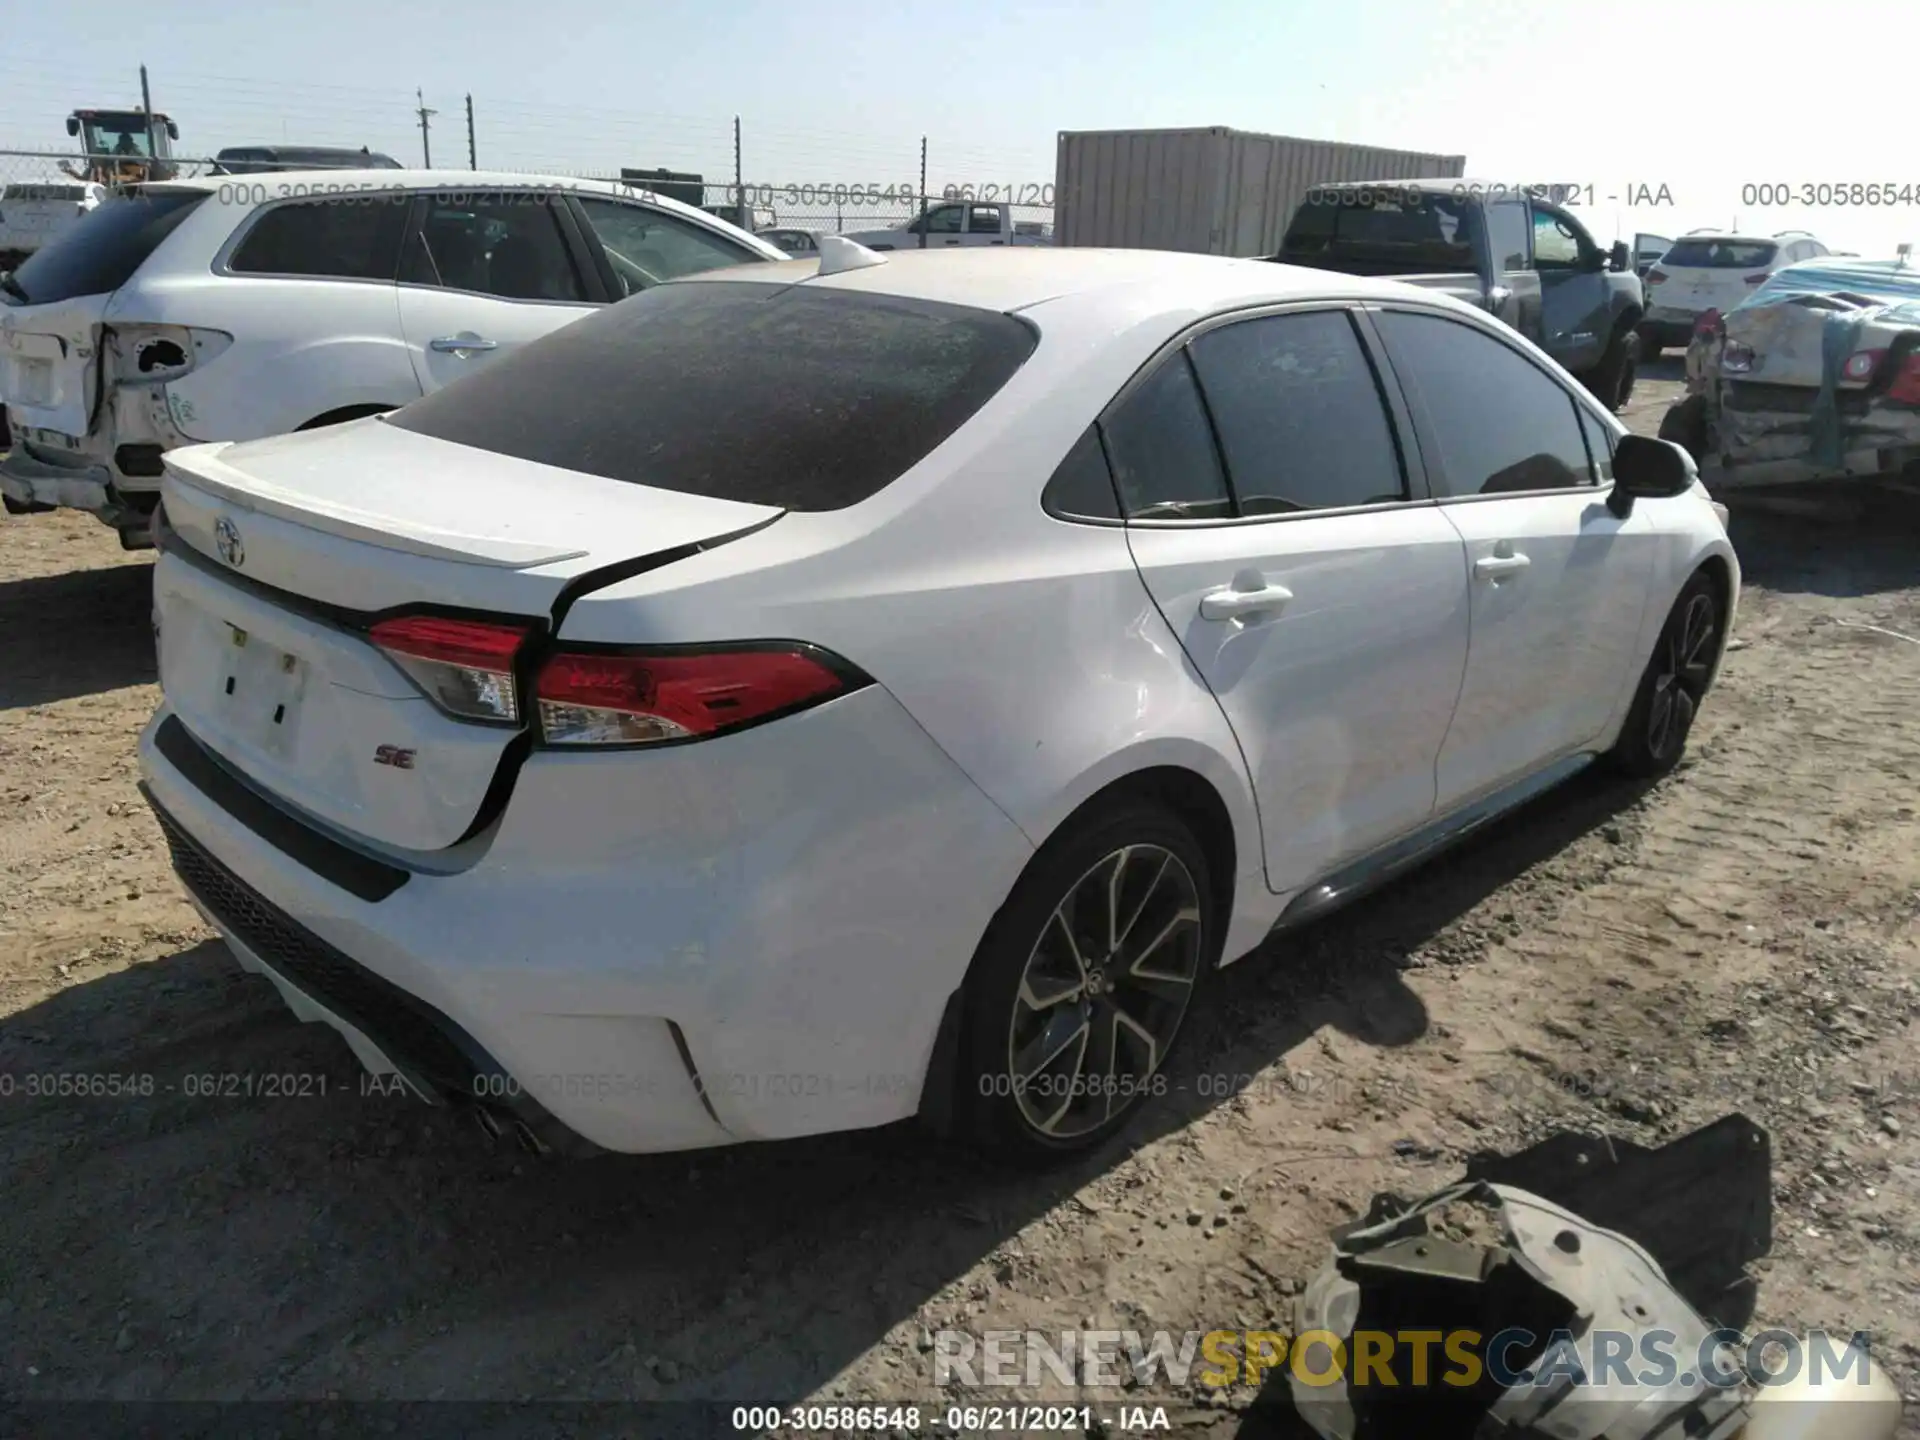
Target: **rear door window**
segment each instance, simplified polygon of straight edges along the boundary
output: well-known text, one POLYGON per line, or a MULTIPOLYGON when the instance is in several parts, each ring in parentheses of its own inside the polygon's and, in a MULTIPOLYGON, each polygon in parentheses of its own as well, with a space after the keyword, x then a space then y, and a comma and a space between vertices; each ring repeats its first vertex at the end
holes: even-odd
POLYGON ((1002 213, 998 206, 973 205, 968 208, 968 233, 977 234, 1000 234, 1002 230, 1002 213))
POLYGON ((834 510, 863 501, 897 479, 963 425, 1004 386, 1035 349, 1036 333, 1013 316, 966 306, 782 284, 694 279, 657 286, 568 325, 389 415, 399 428, 545 465, 680 492, 806 511, 834 510))
POLYGON ((1191 344, 1192 357, 1216 428, 1240 514, 1252 516, 1389 503, 1407 499, 1399 458, 1376 378, 1346 312, 1333 310, 1250 319, 1205 332, 1191 344))
POLYGON ((12 303, 47 304, 85 296, 110 294, 126 283, 169 234, 211 196, 207 190, 155 190, 111 197, 78 220, 61 241, 35 252, 13 272, 13 284, 5 298, 12 303))
POLYGON ((581 195, 576 197, 612 268, 622 297, 678 277, 766 258, 713 231, 663 211, 632 203, 581 195))
POLYGON ((589 304, 584 282, 557 218, 562 197, 546 191, 433 193, 425 197, 419 227, 408 237, 400 280, 507 299, 589 304))
POLYGON ((1167 359, 1104 420, 1104 427, 1120 501, 1127 518, 1145 520, 1217 520, 1231 517, 1235 511, 1188 351, 1181 349, 1167 359))
POLYGON ((227 266, 236 273, 392 282, 395 272, 408 209, 403 196, 362 197, 332 198, 281 204, 263 211, 247 230, 227 266))

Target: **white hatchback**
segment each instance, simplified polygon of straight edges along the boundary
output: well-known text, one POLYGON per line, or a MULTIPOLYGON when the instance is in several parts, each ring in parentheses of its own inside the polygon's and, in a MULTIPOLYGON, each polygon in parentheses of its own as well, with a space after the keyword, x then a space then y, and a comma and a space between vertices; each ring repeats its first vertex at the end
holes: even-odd
POLYGON ((1672 243, 1645 276, 1647 311, 1640 328, 1643 360, 1657 359, 1663 347, 1688 345, 1699 318, 1710 311, 1725 313, 1746 300, 1781 267, 1830 253, 1823 243, 1806 232, 1789 231, 1770 237, 1729 233, 1693 232, 1672 243))
POLYGON ((610 183, 524 175, 372 169, 167 181, 106 202, 0 283, 0 393, 13 427, 14 450, 0 466, 0 489, 13 513, 62 506, 91 510, 131 547, 146 544, 166 450, 194 442, 248 439, 331 424, 396 407, 497 361, 524 343, 653 284, 702 270, 786 257, 777 249, 696 208, 610 183))
POLYGON ((1642 776, 1672 768, 1721 657, 1740 584, 1734 551, 1683 450, 1625 430, 1541 350, 1478 310, 1415 287, 1260 262, 1144 252, 1038 248, 878 255, 825 236, 820 260, 738 268, 657 287, 393 414, 252 443, 169 454, 154 593, 164 702, 140 742, 144 781, 185 884, 245 964, 269 976, 300 1015, 338 1027, 366 1064, 544 1145, 575 1137, 624 1152, 688 1148, 876 1125, 914 1115, 1039 1156, 1096 1143, 1170 1082, 1164 1064, 1215 968, 1377 884, 1600 757, 1642 776))

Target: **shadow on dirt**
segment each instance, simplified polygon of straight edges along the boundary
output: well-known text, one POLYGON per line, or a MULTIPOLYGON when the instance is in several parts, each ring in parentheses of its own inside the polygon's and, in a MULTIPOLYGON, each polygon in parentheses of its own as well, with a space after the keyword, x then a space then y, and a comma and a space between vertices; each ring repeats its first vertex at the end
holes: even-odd
POLYGON ((155 681, 156 671, 151 621, 152 571, 148 564, 129 564, 0 582, 0 710, 29 707, 155 681))
POLYGON ((1778 491, 1725 497, 1731 512, 1729 534, 1740 559, 1745 582, 1774 592, 1852 598, 1911 588, 1920 583, 1920 496, 1903 494, 1868 485, 1842 482, 1826 487, 1783 487, 1778 491))
MULTIPOLYGON (((1193 1029, 1170 1090, 1104 1151, 1044 1174, 1007 1171, 923 1137, 915 1126, 686 1155, 546 1163, 485 1143, 478 1127, 446 1111, 371 1091, 343 1043, 325 1028, 295 1024, 271 990, 210 943, 70 988, 0 1024, 0 1071, 16 1078, 0 1109, 0 1169, 10 1177, 1 1340, 13 1398, 540 1398, 800 1400, 877 1345, 899 1339, 900 1393, 931 1393, 931 1362, 913 1343, 921 1307, 983 1259, 1011 1281, 1025 1226, 1096 1204, 1077 1194, 1144 1145, 1229 1100, 1195 1076, 1254 1076, 1329 1027, 1377 1046, 1405 1046, 1428 1031, 1428 1013, 1399 973, 1439 931, 1498 888, 1640 798, 1639 789, 1581 776, 1425 870, 1223 972, 1193 1029), (121 1077, 117 1094, 30 1096, 20 1087, 27 1073, 121 1077)), ((1340 1165, 1352 1152, 1334 1145, 1274 1153, 1310 1170, 1340 1165)))

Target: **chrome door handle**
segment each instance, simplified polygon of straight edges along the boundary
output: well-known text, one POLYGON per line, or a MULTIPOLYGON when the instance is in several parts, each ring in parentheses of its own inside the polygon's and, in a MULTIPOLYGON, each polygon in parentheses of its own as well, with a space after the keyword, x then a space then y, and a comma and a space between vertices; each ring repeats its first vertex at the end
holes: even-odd
POLYGON ((475 351, 489 351, 497 348, 498 342, 471 335, 457 335, 433 339, 429 344, 433 351, 443 353, 462 354, 475 351))
POLYGON ((1226 588, 1205 594, 1198 605, 1201 618, 1212 620, 1227 620, 1263 611, 1279 609, 1294 598, 1292 592, 1284 586, 1268 584, 1256 589, 1226 588))
POLYGON ((1474 560, 1473 567, 1475 577, 1484 580, 1497 581, 1504 577, 1524 571, 1530 566, 1530 558, 1524 554, 1514 554, 1485 556, 1474 560))

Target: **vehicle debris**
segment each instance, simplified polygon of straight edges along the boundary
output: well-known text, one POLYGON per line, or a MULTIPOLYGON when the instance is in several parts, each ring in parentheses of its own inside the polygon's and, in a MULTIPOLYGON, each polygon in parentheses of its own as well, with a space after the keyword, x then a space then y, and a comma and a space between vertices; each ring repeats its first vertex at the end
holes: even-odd
POLYGON ((1859 1337, 1792 1336, 1781 1330, 1748 1335, 1756 1288, 1745 1266, 1771 1249, 1770 1139, 1755 1122, 1734 1113, 1658 1149, 1564 1131, 1514 1156, 1475 1156, 1462 1180, 1413 1203, 1381 1194, 1363 1219, 1334 1231, 1334 1257, 1297 1298, 1293 1343, 1323 1346, 1317 1359, 1295 1353, 1288 1382, 1298 1415, 1327 1440, 1401 1434, 1414 1419, 1422 1436, 1632 1440, 1675 1434, 1719 1440, 1800 1434, 1811 1418, 1828 1435, 1842 1406, 1850 1435, 1891 1437, 1899 1424, 1900 1398, 1859 1337))
POLYGON ((1702 314, 1686 354, 1687 396, 1668 411, 1660 436, 1683 444, 1702 466, 1703 479, 1714 490, 1850 478, 1911 479, 1920 465, 1920 274, 1901 257, 1893 261, 1821 260, 1784 267, 1737 307, 1702 314))

